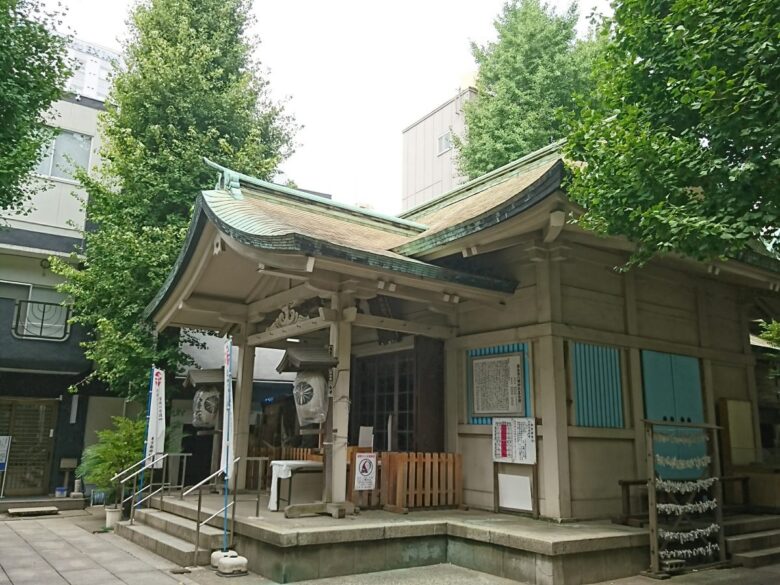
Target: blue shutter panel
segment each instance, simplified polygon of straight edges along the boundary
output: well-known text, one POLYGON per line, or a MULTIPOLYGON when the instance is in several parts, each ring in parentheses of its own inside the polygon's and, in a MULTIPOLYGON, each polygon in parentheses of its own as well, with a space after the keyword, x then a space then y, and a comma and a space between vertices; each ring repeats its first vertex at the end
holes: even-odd
POLYGON ((615 348, 582 343, 573 343, 573 377, 576 425, 587 427, 624 428, 622 392, 622 383, 619 350, 615 348))

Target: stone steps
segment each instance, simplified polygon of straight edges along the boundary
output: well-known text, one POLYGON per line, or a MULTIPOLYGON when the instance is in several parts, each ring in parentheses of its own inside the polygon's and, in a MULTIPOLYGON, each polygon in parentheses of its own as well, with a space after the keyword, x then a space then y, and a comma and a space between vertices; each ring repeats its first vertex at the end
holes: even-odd
POLYGON ((777 563, 780 559, 780 546, 737 553, 733 555, 732 560, 741 564, 746 567, 752 568, 777 563))
POLYGON ((780 546, 780 529, 775 529, 726 537, 727 551, 731 554, 735 554, 745 552, 750 552, 758 550, 780 546))
MULTIPOLYGON (((135 519, 137 523, 139 522, 176 537, 187 542, 194 543, 195 539, 196 525, 194 520, 156 509, 136 510, 135 519)), ((223 531, 211 526, 205 525, 200 527, 199 546, 211 550, 221 548, 223 541, 223 531)))
POLYGON ((780 515, 743 515, 741 516, 727 517, 724 521, 724 533, 726 537, 737 535, 780 529, 780 515))
POLYGON ((118 523, 114 532, 128 540, 181 566, 206 565, 210 562, 211 549, 199 548, 196 555, 194 542, 181 539, 149 525, 140 523, 130 525, 128 521, 118 523))

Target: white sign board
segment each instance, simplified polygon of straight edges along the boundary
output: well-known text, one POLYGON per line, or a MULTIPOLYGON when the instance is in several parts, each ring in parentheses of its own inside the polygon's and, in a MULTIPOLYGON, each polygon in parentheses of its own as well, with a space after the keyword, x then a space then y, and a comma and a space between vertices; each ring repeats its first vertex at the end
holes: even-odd
POLYGON ((527 511, 533 511, 533 503, 530 477, 519 475, 498 473, 499 508, 505 509, 527 511))
POLYGON ((11 436, 0 436, 0 472, 6 471, 10 449, 11 441, 11 436))
MULTIPOLYGON (((224 389, 223 394, 222 448, 221 455, 221 467, 226 479, 229 479, 233 468, 233 438, 234 434, 233 421, 233 395, 231 366, 232 352, 232 340, 229 336, 225 341, 224 347, 223 380, 224 389)), ((248 351, 253 351, 253 348, 249 348, 248 351)))
MULTIPOLYGON (((152 367, 152 376, 150 392, 146 447, 146 455, 147 465, 163 454, 164 450, 166 428, 165 415, 165 374, 163 370, 152 367)), ((164 462, 160 460, 153 465, 154 468, 161 468, 164 462)))
POLYGON ((513 354, 495 357, 483 357, 472 359, 473 414, 478 416, 483 415, 517 415, 525 413, 524 396, 525 398, 523 363, 521 354, 513 354))
POLYGON ((356 459, 355 482, 354 488, 356 491, 371 490, 375 489, 376 479, 376 453, 356 453, 356 459))
POLYGON ((534 465, 536 462, 536 423, 534 418, 493 418, 493 462, 534 465))

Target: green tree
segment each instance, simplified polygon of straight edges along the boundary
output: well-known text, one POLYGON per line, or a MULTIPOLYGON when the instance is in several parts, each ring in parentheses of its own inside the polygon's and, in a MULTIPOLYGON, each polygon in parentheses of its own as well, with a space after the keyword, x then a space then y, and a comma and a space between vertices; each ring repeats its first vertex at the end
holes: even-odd
POLYGON ((67 38, 53 33, 58 17, 57 13, 44 10, 39 0, 0 0, 0 209, 22 212, 36 186, 29 177, 40 157, 42 149, 52 137, 52 131, 47 127, 44 114, 59 96, 70 73, 66 54, 67 38))
POLYGON ((137 5, 130 17, 130 37, 124 51, 124 65, 117 70, 102 122, 104 145, 102 152, 103 165, 99 176, 79 175, 88 193, 87 215, 97 229, 85 233, 86 256, 80 268, 59 261, 55 268, 67 279, 62 289, 74 299, 74 321, 94 330, 94 338, 85 344, 86 354, 95 364, 94 376, 107 383, 114 392, 131 396, 144 394, 149 366, 154 363, 172 373, 188 360, 180 350, 178 333, 164 333, 155 341, 141 315, 172 267, 185 236, 195 198, 201 189, 213 186, 216 174, 201 162, 205 156, 252 175, 270 179, 279 163, 291 154, 295 125, 280 105, 269 100, 267 80, 260 77, 246 30, 250 21, 248 0, 146 0, 137 5))
POLYGON ((142 418, 136 420, 118 416, 112 418, 113 428, 97 431, 98 441, 84 450, 80 463, 76 471, 77 476, 83 478, 85 482, 93 484, 99 489, 109 491, 112 495, 115 488, 110 479, 117 473, 139 461, 144 455, 143 450, 146 427, 146 421, 142 418))
POLYGON ((472 51, 479 68, 476 80, 477 95, 465 104, 466 135, 462 141, 456 138, 461 172, 472 178, 484 174, 536 149, 543 147, 566 136, 565 117, 576 111, 575 95, 589 92, 591 87, 590 68, 596 44, 594 40, 577 40, 575 28, 578 18, 576 3, 563 14, 556 14, 553 9, 538 0, 511 0, 505 4, 503 10, 494 23, 498 36, 497 40, 484 46, 472 45, 472 51))
POLYGON ((639 263, 658 253, 675 252, 702 260, 740 253, 750 241, 776 234, 780 223, 780 199, 778 195, 780 122, 780 60, 779 56, 780 6, 772 0, 661 0, 654 2, 623 0, 615 4, 614 17, 605 24, 611 40, 595 64, 596 89, 573 124, 566 148, 568 158, 580 162, 572 167, 573 179, 567 192, 586 209, 582 224, 601 233, 626 236, 637 245, 634 261, 639 263))

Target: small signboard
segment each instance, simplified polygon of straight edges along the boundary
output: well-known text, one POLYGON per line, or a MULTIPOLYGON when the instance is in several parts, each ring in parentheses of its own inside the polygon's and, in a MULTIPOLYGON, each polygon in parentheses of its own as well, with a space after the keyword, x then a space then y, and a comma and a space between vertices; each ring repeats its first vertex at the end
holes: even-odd
POLYGON ((536 419, 530 418, 493 418, 493 462, 510 463, 532 465, 536 463, 536 419))
POLYGON ((355 482, 354 489, 357 491, 374 490, 376 483, 376 466, 377 462, 376 453, 356 453, 356 459, 355 482))
POLYGON ((11 436, 0 436, 0 472, 5 472, 8 461, 9 454, 10 450, 11 440, 11 436))

